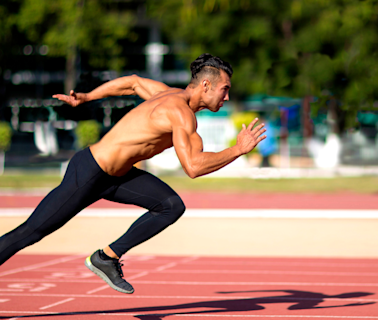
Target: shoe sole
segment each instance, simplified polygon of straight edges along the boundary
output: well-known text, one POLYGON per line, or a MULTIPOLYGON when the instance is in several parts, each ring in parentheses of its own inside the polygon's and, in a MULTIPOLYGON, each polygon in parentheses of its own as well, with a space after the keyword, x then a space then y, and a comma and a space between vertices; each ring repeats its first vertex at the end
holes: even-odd
POLYGON ((99 269, 92 264, 90 258, 92 257, 90 256, 86 258, 85 262, 85 266, 94 273, 107 283, 111 288, 119 292, 128 294, 132 294, 134 291, 134 289, 130 291, 120 288, 114 285, 104 272, 99 269))

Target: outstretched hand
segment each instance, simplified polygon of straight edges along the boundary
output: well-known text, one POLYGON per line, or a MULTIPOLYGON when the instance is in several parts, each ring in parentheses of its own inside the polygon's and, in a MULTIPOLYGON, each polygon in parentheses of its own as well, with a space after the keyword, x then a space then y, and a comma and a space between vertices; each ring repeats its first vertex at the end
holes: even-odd
POLYGON ((70 95, 58 94, 51 96, 54 98, 56 98, 74 107, 75 107, 87 101, 87 95, 84 93, 75 93, 72 89, 70 92, 70 95))
POLYGON ((258 143, 266 138, 266 135, 261 135, 267 130, 264 128, 264 123, 258 125, 258 126, 254 127, 258 120, 256 117, 246 128, 245 124, 242 125, 243 128, 237 137, 237 145, 241 153, 244 154, 248 153, 254 149, 258 144, 258 143))

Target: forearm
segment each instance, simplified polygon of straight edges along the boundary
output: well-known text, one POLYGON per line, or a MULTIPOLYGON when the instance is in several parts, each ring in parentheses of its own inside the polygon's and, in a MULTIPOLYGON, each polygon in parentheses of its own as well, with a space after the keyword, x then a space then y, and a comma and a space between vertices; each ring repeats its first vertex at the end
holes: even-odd
POLYGON ((220 152, 202 152, 192 159, 191 163, 183 166, 184 170, 190 178, 194 178, 205 175, 218 170, 222 168, 235 160, 242 155, 237 146, 233 146, 224 150, 220 152))
POLYGON ((137 81, 137 76, 124 76, 126 77, 121 77, 110 81, 103 84, 92 91, 86 94, 86 101, 90 101, 104 98, 112 96, 132 95, 135 94, 134 87, 137 81))

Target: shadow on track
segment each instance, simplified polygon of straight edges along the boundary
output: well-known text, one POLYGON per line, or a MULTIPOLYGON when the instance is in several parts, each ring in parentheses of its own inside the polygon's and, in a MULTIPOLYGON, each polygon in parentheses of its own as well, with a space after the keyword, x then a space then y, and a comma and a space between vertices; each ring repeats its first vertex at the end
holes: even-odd
POLYGON ((352 292, 335 295, 328 295, 317 292, 293 290, 261 290, 257 291, 243 291, 217 292, 220 294, 245 293, 265 292, 267 293, 282 292, 286 294, 281 295, 236 299, 208 301, 171 305, 110 310, 96 311, 71 312, 31 315, 24 315, 5 317, 0 315, 0 319, 21 318, 51 317, 56 316, 98 315, 116 314, 123 313, 141 320, 158 320, 171 315, 207 314, 229 312, 243 312, 266 309, 261 304, 286 303, 292 303, 287 310, 300 310, 347 307, 354 306, 361 306, 375 304, 375 302, 367 302, 361 303, 357 302, 344 304, 338 304, 330 306, 321 306, 320 304, 326 299, 352 299, 372 295, 375 293, 365 292, 352 292), (163 312, 158 314, 139 314, 144 312, 163 312), (182 312, 173 312, 178 309, 182 312), (206 310, 195 310, 197 309, 208 309, 206 310))

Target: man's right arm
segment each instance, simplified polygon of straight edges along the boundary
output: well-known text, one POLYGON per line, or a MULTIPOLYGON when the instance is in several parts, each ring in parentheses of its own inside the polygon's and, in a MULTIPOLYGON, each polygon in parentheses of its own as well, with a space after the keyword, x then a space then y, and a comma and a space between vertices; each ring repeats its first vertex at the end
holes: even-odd
POLYGON ((190 178, 195 178, 218 170, 230 163, 242 155, 250 152, 257 146, 259 142, 267 137, 262 134, 266 131, 263 124, 256 125, 258 120, 257 118, 253 121, 247 127, 243 124, 243 128, 237 137, 237 144, 220 152, 204 152, 202 140, 196 131, 196 127, 195 116, 189 112, 186 107, 180 110, 177 108, 170 111, 170 117, 172 128, 172 137, 175 150, 183 169, 190 178))
POLYGON ((83 103, 112 96, 133 95, 137 95, 143 99, 146 100, 150 99, 156 93, 168 90, 171 88, 161 82, 133 75, 118 78, 107 82, 88 93, 77 93, 71 90, 70 95, 57 94, 52 96, 75 107, 83 103))

